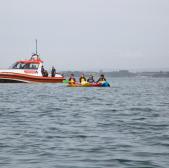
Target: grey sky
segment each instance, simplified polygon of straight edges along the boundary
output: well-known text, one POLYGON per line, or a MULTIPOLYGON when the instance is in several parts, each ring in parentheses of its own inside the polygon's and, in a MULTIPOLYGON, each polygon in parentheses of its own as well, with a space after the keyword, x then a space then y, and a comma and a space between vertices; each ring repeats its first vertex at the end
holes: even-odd
POLYGON ((35 46, 34 39, 38 39, 39 46, 38 46, 41 57, 46 63, 47 67, 54 65, 60 70, 97 70, 101 69, 106 70, 122 69, 157 68, 165 68, 169 67, 169 0, 0 0, 0 67, 3 68, 7 67, 18 59, 29 58, 34 51, 35 46))

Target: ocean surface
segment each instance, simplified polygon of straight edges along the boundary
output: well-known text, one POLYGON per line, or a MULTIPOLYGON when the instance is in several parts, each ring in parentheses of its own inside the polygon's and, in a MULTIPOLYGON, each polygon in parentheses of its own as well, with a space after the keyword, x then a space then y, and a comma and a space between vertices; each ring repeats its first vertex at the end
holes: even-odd
POLYGON ((0 168, 110 168, 169 168, 169 79, 161 78, 113 78, 109 80, 111 84, 111 88, 70 88, 63 84, 0 84, 0 168))

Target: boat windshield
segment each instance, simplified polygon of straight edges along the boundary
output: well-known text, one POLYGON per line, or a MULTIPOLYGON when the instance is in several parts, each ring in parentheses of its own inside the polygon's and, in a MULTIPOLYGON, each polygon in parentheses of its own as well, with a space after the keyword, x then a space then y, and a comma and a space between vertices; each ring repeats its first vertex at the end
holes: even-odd
POLYGON ((12 67, 12 69, 38 69, 39 65, 40 64, 30 63, 22 63, 19 62, 15 63, 12 67))

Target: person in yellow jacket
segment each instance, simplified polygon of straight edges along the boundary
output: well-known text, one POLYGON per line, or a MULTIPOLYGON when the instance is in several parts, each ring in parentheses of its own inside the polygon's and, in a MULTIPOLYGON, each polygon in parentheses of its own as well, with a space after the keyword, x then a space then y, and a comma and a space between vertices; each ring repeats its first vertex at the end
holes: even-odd
POLYGON ((84 75, 85 74, 82 74, 79 80, 79 82, 83 85, 87 83, 87 81, 84 75))
POLYGON ((71 74, 69 80, 69 84, 75 84, 76 82, 76 78, 75 80, 74 74, 71 74))
POLYGON ((101 74, 99 79, 98 79, 97 83, 102 83, 106 82, 106 79, 103 74, 101 74))

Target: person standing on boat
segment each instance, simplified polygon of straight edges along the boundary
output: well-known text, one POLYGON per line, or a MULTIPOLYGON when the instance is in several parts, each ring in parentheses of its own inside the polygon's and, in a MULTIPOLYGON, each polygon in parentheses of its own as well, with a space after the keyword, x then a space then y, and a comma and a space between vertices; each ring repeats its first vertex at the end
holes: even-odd
POLYGON ((43 76, 45 75, 45 70, 43 65, 41 68, 42 77, 43 76))
POLYGON ((45 70, 44 73, 44 77, 48 77, 48 75, 49 75, 47 70, 45 70))
POLYGON ((74 74, 71 74, 69 80, 69 84, 75 84, 76 82, 76 78, 75 80, 74 74))
POLYGON ((51 77, 55 77, 56 71, 56 69, 54 67, 53 65, 51 73, 51 77))

